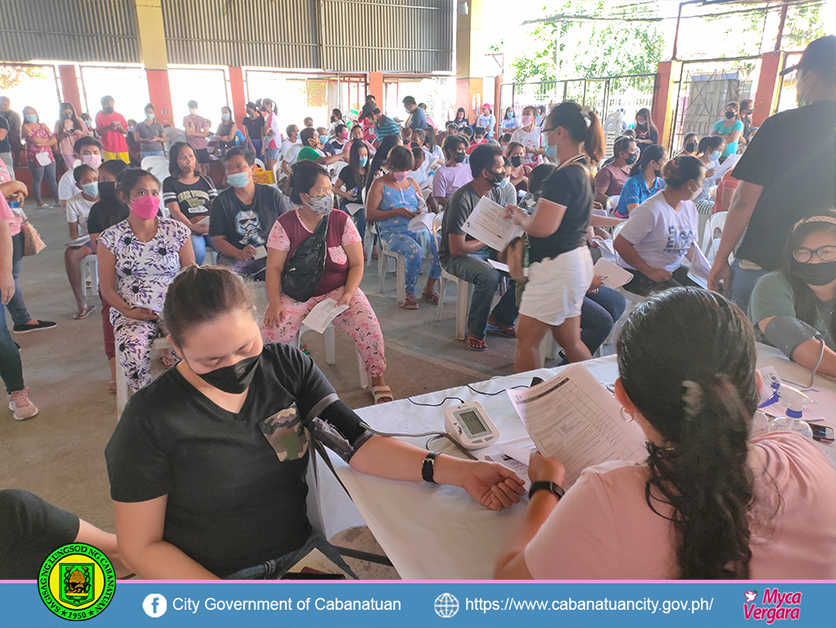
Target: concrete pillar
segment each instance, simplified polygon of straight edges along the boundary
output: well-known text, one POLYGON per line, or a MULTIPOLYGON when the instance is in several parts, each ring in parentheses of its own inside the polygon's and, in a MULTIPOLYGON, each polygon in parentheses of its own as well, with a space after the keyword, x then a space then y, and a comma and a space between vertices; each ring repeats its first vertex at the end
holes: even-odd
POLYGON ((64 102, 68 102, 72 104, 79 115, 83 110, 78 85, 77 77, 74 65, 59 65, 58 68, 64 102))
POLYGON ((243 69, 239 67, 228 66, 230 84, 232 99, 232 108, 236 119, 236 123, 240 125, 246 116, 246 99, 244 87, 243 69))
POLYGON ((487 18, 484 0, 466 0, 469 9, 467 15, 457 14, 456 49, 457 106, 464 107, 470 120, 474 121, 484 100, 483 78, 486 73, 484 67, 484 55, 486 48, 484 44, 484 25, 487 18))
POLYGON ((157 119, 162 124, 175 124, 172 113, 172 102, 168 76, 167 53, 161 7, 161 0, 134 0, 135 17, 137 37, 140 59, 146 71, 146 78, 148 83, 150 102, 155 106, 157 119))
POLYGON ((681 62, 674 60, 660 62, 657 67, 654 89, 653 103, 651 113, 653 121, 659 132, 658 144, 669 148, 674 134, 673 126, 676 109, 678 90, 677 82, 681 72, 681 62))
POLYGON ((783 68, 786 54, 782 51, 764 53, 761 58, 761 64, 757 90, 754 100, 754 111, 752 117, 752 126, 759 126, 777 110, 782 80, 779 73, 783 68))
MULTIPOLYGON (((367 90, 366 95, 371 95, 375 96, 378 106, 383 107, 384 92, 383 83, 383 74, 379 72, 372 72, 368 74, 367 83, 367 90)), ((360 100, 361 108, 365 101, 365 94, 360 100)))

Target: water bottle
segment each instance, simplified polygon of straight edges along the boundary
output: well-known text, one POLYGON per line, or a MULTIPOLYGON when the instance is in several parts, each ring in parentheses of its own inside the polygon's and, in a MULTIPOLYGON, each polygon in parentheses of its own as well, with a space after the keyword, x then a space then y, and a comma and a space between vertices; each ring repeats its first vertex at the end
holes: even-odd
POLYGON ((772 386, 774 393, 768 402, 762 406, 769 405, 772 401, 776 397, 786 402, 788 408, 785 416, 771 418, 766 426, 766 433, 779 432, 795 432, 812 439, 813 435, 812 429, 806 421, 802 420, 803 408, 804 401, 810 401, 809 397, 799 390, 781 383, 774 382, 772 386))

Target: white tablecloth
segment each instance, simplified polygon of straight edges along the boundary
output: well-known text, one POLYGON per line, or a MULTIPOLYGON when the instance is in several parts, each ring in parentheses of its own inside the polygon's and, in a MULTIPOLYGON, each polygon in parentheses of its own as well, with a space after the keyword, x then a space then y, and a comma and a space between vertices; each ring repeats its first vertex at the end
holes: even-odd
MULTIPOLYGON (((526 501, 498 513, 481 507, 460 488, 388 480, 358 473, 332 454, 336 469, 354 499, 354 505, 349 504, 333 479, 322 474, 322 503, 327 533, 332 534, 350 525, 367 524, 402 577, 411 580, 440 579, 463 580, 491 578, 498 555, 511 530, 522 523, 526 501)), ((380 431, 410 433, 444 430, 444 407, 459 401, 448 401, 436 408, 415 405, 407 399, 365 408, 357 412, 369 425, 380 431)), ((412 398, 419 403, 438 403, 447 396, 481 403, 501 432, 500 443, 525 435, 525 430, 507 395, 484 396, 462 387, 412 398)), ((809 372, 789 361, 775 349, 759 345, 759 365, 773 365, 782 378, 801 383, 809 383, 809 372)), ((535 374, 547 380, 560 369, 541 369, 524 374, 498 378, 472 385, 476 390, 494 392, 522 384, 528 385, 535 374)), ((615 355, 584 363, 594 376, 604 384, 612 384, 618 375, 615 355)), ((452 454, 459 454, 445 439, 433 443, 433 448, 452 454)), ((836 400, 836 384, 817 378, 816 388, 832 390, 836 400)), ((836 402, 829 410, 828 423, 836 429, 836 402)), ((827 453, 836 461, 836 447, 827 446, 827 453)), ((427 438, 410 441, 423 448, 427 438)))

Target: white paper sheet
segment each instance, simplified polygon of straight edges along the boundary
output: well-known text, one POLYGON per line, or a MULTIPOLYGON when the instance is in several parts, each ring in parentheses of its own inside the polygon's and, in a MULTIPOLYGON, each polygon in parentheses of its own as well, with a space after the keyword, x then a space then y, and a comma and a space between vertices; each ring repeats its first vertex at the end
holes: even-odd
POLYGON ((196 223, 194 224, 198 225, 209 226, 210 224, 210 216, 207 215, 196 223))
POLYGON ((602 255, 602 259, 604 259, 614 264, 618 263, 613 245, 613 241, 609 239, 604 240, 597 240, 597 243, 602 255))
POLYGON ((423 213, 414 217, 408 224, 408 229, 413 232, 417 232, 426 229, 432 231, 433 222, 435 215, 434 213, 423 213))
POLYGON ((693 281, 699 285, 704 289, 707 289, 708 276, 711 268, 711 264, 707 259, 698 246, 695 244, 693 248, 695 252, 694 258, 691 262, 690 270, 687 276, 693 281))
POLYGON ((488 259, 488 263, 493 267, 501 271, 506 273, 510 272, 508 265, 497 261, 496 260, 488 259))
POLYGON ((644 435, 635 423, 627 423, 620 417, 620 405, 583 364, 573 364, 548 381, 526 389, 508 389, 508 394, 534 443, 543 455, 558 458, 564 465, 567 472, 566 489, 573 484, 585 468, 611 460, 640 460, 646 456, 644 435))
POLYGON ((255 254, 253 259, 258 260, 265 258, 268 254, 265 245, 260 246, 256 247, 255 254))
POLYGON ((477 204, 462 228, 464 232, 497 251, 501 251, 515 237, 522 235, 523 231, 510 220, 505 218, 505 209, 501 206, 484 195, 477 204))
POLYGON ((316 305, 302 322, 306 327, 319 333, 323 333, 336 316, 349 308, 345 305, 337 306, 337 302, 333 299, 329 298, 322 301, 316 305))
POLYGON ((89 235, 84 235, 64 244, 65 247, 78 247, 83 245, 90 241, 89 235))
POLYGON ((612 289, 616 289, 624 285, 633 279, 634 275, 630 272, 605 259, 603 257, 596 262, 593 268, 594 274, 601 277, 604 285, 612 289))

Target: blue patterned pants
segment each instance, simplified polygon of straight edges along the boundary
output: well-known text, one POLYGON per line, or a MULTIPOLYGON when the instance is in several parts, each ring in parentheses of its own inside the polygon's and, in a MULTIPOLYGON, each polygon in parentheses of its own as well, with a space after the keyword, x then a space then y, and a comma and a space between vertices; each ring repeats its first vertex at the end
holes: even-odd
MULTIPOLYGON (((416 285, 423 259, 423 250, 416 238, 416 234, 409 231, 402 232, 385 232, 379 236, 387 245, 391 251, 404 255, 406 260, 405 267, 405 292, 414 294, 416 285)), ((429 278, 438 279, 441 273, 441 268, 439 262, 436 238, 430 237, 429 243, 433 258, 429 271, 429 278)))

